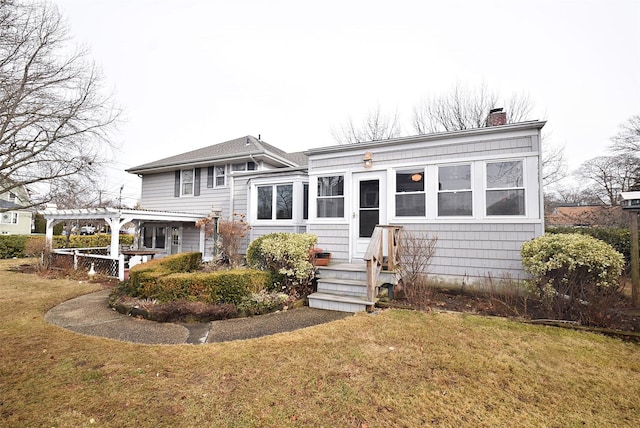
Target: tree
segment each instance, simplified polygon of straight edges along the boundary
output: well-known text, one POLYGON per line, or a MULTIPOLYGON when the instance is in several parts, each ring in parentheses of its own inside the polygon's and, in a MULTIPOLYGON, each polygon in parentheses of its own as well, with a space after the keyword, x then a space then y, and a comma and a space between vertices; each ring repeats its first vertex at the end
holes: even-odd
POLYGON ((528 119, 532 112, 534 106, 528 95, 515 93, 502 100, 497 92, 489 90, 484 83, 475 89, 471 89, 458 83, 447 92, 427 97, 414 107, 412 124, 415 132, 419 134, 425 134, 479 128, 484 127, 489 111, 497 106, 504 107, 507 115, 507 123, 521 122, 528 119))
POLYGON ((349 144, 368 141, 378 141, 397 137, 401 135, 401 130, 397 111, 393 114, 384 114, 378 104, 374 109, 370 110, 362 122, 360 126, 355 125, 351 119, 338 130, 332 130, 332 134, 335 140, 340 144, 349 144))
POLYGON ((616 136, 612 137, 612 144, 610 147, 615 153, 625 153, 637 157, 640 152, 640 115, 635 115, 619 126, 620 130, 616 136))
MULTIPOLYGON (((610 147, 614 153, 618 153, 636 158, 640 158, 640 115, 635 115, 619 126, 620 130, 616 136, 612 137, 612 144, 610 147)), ((634 182, 629 190, 640 190, 640 167, 634 172, 634 182)))
POLYGON ((635 181, 637 172, 640 167, 640 159, 626 155, 617 155, 613 156, 600 156, 584 162, 575 173, 581 178, 588 180, 592 183, 591 189, 594 195, 598 197, 602 203, 613 206, 618 205, 618 195, 622 192, 630 190, 635 181))
MULTIPOLYGON (((103 94, 101 74, 87 58, 87 51, 83 49, 69 50, 69 33, 57 8, 48 3, 27 3, 9 0, 0 0, 0 193, 24 186, 29 188, 84 173, 94 175, 112 147, 109 137, 119 113, 111 97, 103 94)), ((49 193, 41 191, 38 198, 31 201, 31 207, 51 200, 49 193)))

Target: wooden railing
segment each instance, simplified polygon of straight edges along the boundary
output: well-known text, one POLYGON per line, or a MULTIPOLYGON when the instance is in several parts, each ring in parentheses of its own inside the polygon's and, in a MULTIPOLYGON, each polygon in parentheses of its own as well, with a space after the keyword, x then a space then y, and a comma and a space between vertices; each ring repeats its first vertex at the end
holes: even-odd
POLYGON ((375 297, 375 290, 379 275, 382 270, 394 271, 400 259, 400 252, 401 226, 383 225, 377 225, 374 230, 369 244, 365 253, 364 260, 366 261, 367 283, 367 298, 370 303, 375 297))

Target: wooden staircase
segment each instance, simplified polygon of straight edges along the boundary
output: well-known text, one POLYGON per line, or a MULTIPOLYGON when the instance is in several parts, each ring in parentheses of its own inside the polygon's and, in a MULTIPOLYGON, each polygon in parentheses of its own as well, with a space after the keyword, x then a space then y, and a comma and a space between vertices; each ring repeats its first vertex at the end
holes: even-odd
POLYGON ((308 296, 310 307, 315 308, 353 313, 371 310, 375 304, 378 288, 384 284, 396 284, 396 276, 394 271, 400 258, 400 226, 377 225, 374 230, 362 263, 345 263, 331 264, 326 267, 319 267, 319 276, 317 282, 317 292, 308 296))
MULTIPOLYGON (((353 313, 370 310, 374 306, 377 299, 368 299, 367 294, 367 276, 366 263, 334 263, 324 267, 319 267, 319 276, 317 280, 317 292, 308 296, 310 307, 322 309, 353 313)), ((382 271, 380 275, 376 287, 386 283, 395 284, 395 273, 382 271)))

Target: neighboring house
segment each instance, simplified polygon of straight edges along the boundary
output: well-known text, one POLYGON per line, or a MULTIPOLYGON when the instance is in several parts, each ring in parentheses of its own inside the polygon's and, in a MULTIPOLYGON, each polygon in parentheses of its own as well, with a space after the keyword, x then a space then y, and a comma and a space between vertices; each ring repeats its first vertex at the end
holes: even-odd
POLYGON ((626 227, 628 221, 627 217, 621 207, 617 206, 591 205, 572 205, 570 206, 558 206, 553 208, 550 214, 546 215, 545 224, 550 227, 626 227))
POLYGON ((5 235, 10 234, 14 235, 19 234, 30 234, 32 229, 32 210, 23 207, 28 206, 29 197, 28 193, 24 187, 17 187, 0 194, 0 234, 5 235))
MULTIPOLYGON (((318 235, 318 245, 333 255, 332 260, 339 262, 361 262, 375 225, 400 225, 406 231, 425 232, 438 237, 437 250, 429 271, 432 275, 465 283, 490 276, 522 278, 524 274, 519 251, 523 243, 544 233, 540 131, 546 122, 532 121, 514 124, 313 149, 303 153, 288 154, 252 136, 244 137, 135 167, 126 171, 142 176, 142 208, 149 210, 164 210, 206 214, 219 209, 222 218, 230 218, 234 213, 245 214, 252 228, 250 239, 275 231, 309 232, 318 235)), ((201 236, 193 224, 142 224, 144 247, 167 249, 166 252, 197 250, 201 236)), ((212 242, 205 245, 205 257, 211 257, 212 242)))

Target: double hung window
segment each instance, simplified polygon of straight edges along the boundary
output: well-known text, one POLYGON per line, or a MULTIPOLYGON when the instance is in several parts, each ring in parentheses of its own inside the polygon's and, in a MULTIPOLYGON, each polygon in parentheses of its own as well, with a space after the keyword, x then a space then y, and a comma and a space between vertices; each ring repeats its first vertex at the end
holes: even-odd
POLYGON ((438 168, 438 216, 473 216, 472 186, 471 181, 471 165, 467 164, 466 165, 442 166, 438 168))
POLYGON ((491 162, 486 164, 486 212, 487 216, 506 216, 525 215, 525 193, 523 175, 523 162, 520 160, 514 161, 491 162))
POLYGON ((156 248, 161 249, 165 248, 166 234, 166 227, 143 227, 143 246, 146 248, 156 248))
POLYGON ((181 196, 193 195, 194 181, 194 170, 181 170, 181 196))
POLYGON ((317 216, 320 218, 331 218, 344 217, 344 176, 328 176, 326 177, 318 177, 317 186, 317 216))
POLYGON ((396 216, 425 216, 426 212, 425 179, 424 169, 411 169, 413 170, 396 171, 396 187, 395 204, 396 216))

